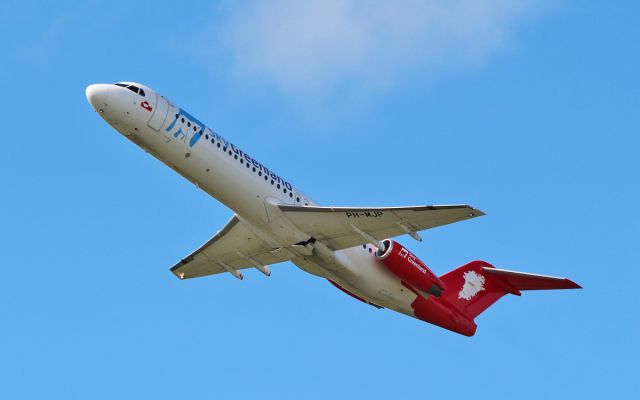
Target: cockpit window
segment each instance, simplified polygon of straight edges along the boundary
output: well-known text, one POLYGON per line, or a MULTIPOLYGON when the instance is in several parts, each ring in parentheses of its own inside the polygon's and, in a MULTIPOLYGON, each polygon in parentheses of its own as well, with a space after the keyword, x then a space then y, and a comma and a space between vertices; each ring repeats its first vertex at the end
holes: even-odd
POLYGON ((118 86, 126 88, 142 96, 143 97, 145 97, 145 93, 143 89, 139 88, 136 86, 123 83, 115 83, 116 86, 118 86))

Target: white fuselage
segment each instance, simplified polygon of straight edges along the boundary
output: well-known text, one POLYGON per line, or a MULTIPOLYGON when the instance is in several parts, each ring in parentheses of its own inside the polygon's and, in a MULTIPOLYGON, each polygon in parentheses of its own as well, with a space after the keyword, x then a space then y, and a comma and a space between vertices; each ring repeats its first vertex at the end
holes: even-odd
MULTIPOLYGON (((100 84, 87 87, 87 96, 92 106, 102 118, 123 135, 235 212, 241 221, 251 226, 251 230, 264 241, 277 248, 308 240, 309 236, 282 217, 276 204, 316 205, 312 200, 286 180, 189 114, 146 86, 134 84, 144 91, 144 96, 124 87, 108 84, 100 84)), ((413 316, 411 304, 416 298, 415 294, 405 288, 399 279, 380 264, 373 254, 376 249, 368 245, 333 252, 333 266, 329 267, 315 255, 296 258, 292 261, 305 271, 330 279, 354 294, 374 304, 392 309, 413 316)))

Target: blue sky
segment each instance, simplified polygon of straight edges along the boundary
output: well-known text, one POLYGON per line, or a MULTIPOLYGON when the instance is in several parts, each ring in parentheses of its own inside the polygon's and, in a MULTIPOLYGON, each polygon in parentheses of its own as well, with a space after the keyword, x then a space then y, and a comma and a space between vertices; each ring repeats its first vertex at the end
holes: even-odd
POLYGON ((0 165, 3 193, 0 202, 4 278, 0 280, 0 397, 8 399, 270 398, 287 399, 440 397, 465 398, 637 398, 640 325, 638 317, 639 184, 640 72, 638 6, 635 2, 520 1, 394 2, 321 1, 223 2, 37 2, 9 0, 0 16, 0 82, 5 140, 0 165), (232 213, 115 132, 90 110, 83 93, 87 84, 122 80, 142 81, 173 100, 325 205, 396 205, 468 203, 488 213, 484 218, 424 232, 422 243, 400 238, 439 275, 474 259, 485 259, 497 267, 569 277, 585 287, 580 291, 532 292, 505 298, 479 317, 477 335, 469 339, 387 310, 377 310, 350 299, 326 282, 287 264, 274 266, 270 279, 248 270, 242 283, 227 275, 181 282, 167 271, 171 265, 213 235, 232 213))

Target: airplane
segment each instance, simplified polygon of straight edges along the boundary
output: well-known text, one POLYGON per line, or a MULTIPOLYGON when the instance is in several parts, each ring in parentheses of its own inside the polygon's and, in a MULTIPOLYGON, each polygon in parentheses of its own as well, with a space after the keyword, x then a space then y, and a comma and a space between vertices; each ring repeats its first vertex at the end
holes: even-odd
POLYGON ((222 229, 204 244, 169 269, 179 280, 226 273, 243 280, 243 269, 254 268, 267 276, 271 275, 270 265, 290 261, 304 271, 327 280, 345 293, 376 308, 387 308, 466 336, 473 336, 477 328, 475 318, 506 294, 521 295, 521 290, 574 289, 582 287, 568 279, 499 269, 484 261, 473 261, 438 277, 426 264, 393 238, 405 234, 421 242, 420 231, 483 216, 483 212, 465 204, 397 207, 334 207, 320 206, 290 182, 151 88, 135 82, 120 82, 113 84, 92 84, 86 88, 86 96, 93 110, 118 132, 236 213, 222 229))

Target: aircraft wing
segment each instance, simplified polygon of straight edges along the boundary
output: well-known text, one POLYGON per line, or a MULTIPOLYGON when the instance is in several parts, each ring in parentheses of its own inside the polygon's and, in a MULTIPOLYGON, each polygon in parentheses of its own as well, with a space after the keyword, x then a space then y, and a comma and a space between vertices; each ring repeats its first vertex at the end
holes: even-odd
POLYGON ((280 209, 289 220, 301 230, 317 240, 321 241, 331 249, 336 250, 352 247, 372 242, 371 239, 380 240, 401 235, 407 233, 421 241, 416 232, 484 215, 483 212, 467 205, 445 205, 371 208, 298 206, 292 205, 278 205, 280 209))
POLYGON ((181 279, 186 279, 227 272, 242 280, 242 275, 238 270, 255 267, 269 276, 270 272, 267 265, 287 261, 296 256, 285 249, 280 248, 274 249, 249 230, 246 224, 234 216, 227 223, 216 235, 203 245, 171 268, 171 272, 181 279))

